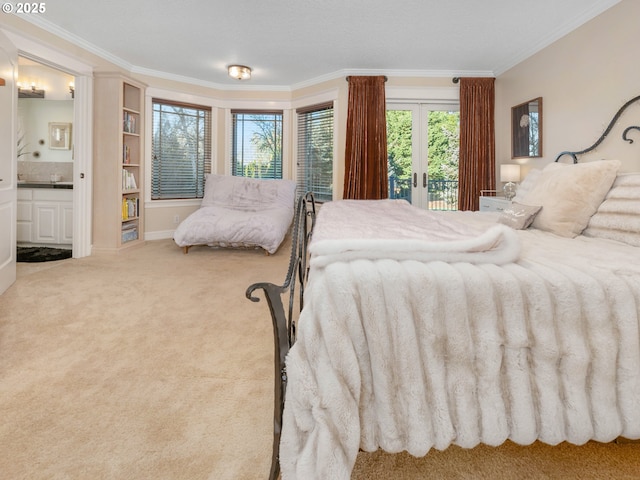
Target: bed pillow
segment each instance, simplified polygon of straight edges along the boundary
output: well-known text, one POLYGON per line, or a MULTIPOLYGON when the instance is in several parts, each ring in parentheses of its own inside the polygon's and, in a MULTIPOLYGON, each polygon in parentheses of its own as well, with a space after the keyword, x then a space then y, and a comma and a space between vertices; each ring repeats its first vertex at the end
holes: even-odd
POLYGON ((514 229, 520 230, 528 228, 531 225, 539 211, 541 210, 542 206, 534 206, 521 204, 513 201, 510 206, 504 209, 498 219, 498 222, 506 225, 514 229))
POLYGON ((520 184, 518 185, 515 197, 514 196, 513 201, 520 202, 531 189, 542 173, 542 170, 536 169, 531 169, 527 174, 520 184))
POLYGON ((202 206, 220 205, 240 209, 252 209, 261 208, 274 203, 277 197, 279 180, 269 180, 227 175, 207 174, 205 177, 205 188, 202 202, 202 206))
POLYGON ((602 202, 614 181, 620 165, 619 160, 602 160, 579 164, 564 164, 555 162, 547 165, 535 183, 519 202, 530 205, 539 205, 543 207, 532 223, 533 228, 551 232, 560 236, 573 238, 581 233, 586 227, 591 217, 602 202))
POLYGON ((234 178, 225 175, 209 174, 205 174, 205 183, 204 194, 201 206, 224 205, 228 203, 233 194, 234 178))
POLYGON ((640 173, 629 173, 627 174, 619 174, 614 182, 605 199, 591 218, 583 234, 585 236, 619 241, 634 246, 640 247, 640 173))

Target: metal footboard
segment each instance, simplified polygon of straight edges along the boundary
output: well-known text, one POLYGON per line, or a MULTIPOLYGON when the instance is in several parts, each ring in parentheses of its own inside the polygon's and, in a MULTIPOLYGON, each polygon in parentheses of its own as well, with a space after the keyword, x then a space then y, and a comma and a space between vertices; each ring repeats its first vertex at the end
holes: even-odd
POLYGON ((262 289, 264 293, 270 312, 273 325, 275 353, 274 357, 275 371, 274 430, 271 468, 269 480, 277 480, 280 471, 279 456, 279 448, 287 380, 286 366, 285 361, 290 348, 295 341, 297 317, 303 307, 304 289, 308 273, 308 245, 315 222, 315 202, 312 192, 298 199, 294 220, 289 266, 284 284, 280 286, 268 282, 256 283, 248 287, 246 295, 249 300, 257 303, 260 299, 254 295, 255 290, 262 289), (286 308, 283 302, 283 295, 286 300, 286 308), (297 303, 298 309, 293 308, 297 303))

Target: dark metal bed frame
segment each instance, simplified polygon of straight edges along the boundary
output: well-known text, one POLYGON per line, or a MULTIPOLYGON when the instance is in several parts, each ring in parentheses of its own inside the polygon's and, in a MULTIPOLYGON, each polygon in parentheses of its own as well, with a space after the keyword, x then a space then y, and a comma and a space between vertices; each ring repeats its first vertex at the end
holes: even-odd
POLYGON ((267 282, 256 283, 249 286, 246 292, 247 298, 254 302, 258 302, 260 298, 253 295, 256 289, 263 289, 273 324, 274 341, 275 379, 274 419, 274 428, 272 458, 269 480, 277 480, 280 471, 279 456, 279 448, 287 380, 286 365, 286 357, 295 340, 296 334, 296 320, 303 306, 305 284, 309 270, 308 265, 308 245, 315 223, 316 210, 315 201, 312 193, 308 193, 298 199, 292 232, 292 244, 288 270, 284 284, 280 286, 267 282), (283 302, 283 295, 288 295, 287 308, 283 302), (300 286, 296 292, 296 278, 300 286), (293 309, 297 302, 298 308, 293 309))
MULTIPOLYGON (((587 148, 579 151, 563 151, 556 157, 555 162, 558 162, 561 157, 568 155, 572 157, 574 164, 578 162, 577 156, 591 151, 598 147, 605 139, 615 125, 619 118, 626 109, 629 106, 640 99, 640 95, 639 95, 626 102, 616 113, 599 139, 594 144, 587 148)), ((629 126, 622 132, 622 139, 632 144, 634 140, 627 137, 628 132, 635 129, 640 131, 640 126, 629 126)))

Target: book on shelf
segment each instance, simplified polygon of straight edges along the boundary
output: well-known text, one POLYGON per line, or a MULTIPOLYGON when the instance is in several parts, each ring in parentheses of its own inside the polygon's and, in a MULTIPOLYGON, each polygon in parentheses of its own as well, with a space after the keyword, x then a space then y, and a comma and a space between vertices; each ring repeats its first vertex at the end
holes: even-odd
POLYGON ((130 113, 125 111, 123 121, 123 131, 126 133, 137 133, 137 119, 136 115, 130 113))
POLYGON ((126 169, 122 169, 122 190, 133 190, 138 188, 137 185, 134 174, 126 169))
POLYGON ((130 148, 127 144, 123 145, 123 164, 130 164, 131 162, 130 152, 130 148))
POLYGON ((123 197, 122 208, 122 220, 127 220, 132 219, 138 217, 139 207, 139 199, 136 197, 123 197))
POLYGON ((123 243, 126 242, 138 239, 138 233, 137 226, 134 222, 129 224, 124 224, 121 231, 121 238, 123 243))

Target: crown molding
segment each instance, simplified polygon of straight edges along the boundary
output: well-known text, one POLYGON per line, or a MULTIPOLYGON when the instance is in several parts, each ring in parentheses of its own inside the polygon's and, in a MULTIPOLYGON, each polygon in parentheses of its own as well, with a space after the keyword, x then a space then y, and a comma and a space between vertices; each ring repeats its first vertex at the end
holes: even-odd
POLYGON ((73 34, 38 15, 27 15, 18 17, 42 29, 49 33, 54 35, 79 47, 127 71, 131 71, 134 65, 87 41, 78 36, 73 34))
POLYGON ((333 72, 290 85, 264 85, 248 83, 230 85, 211 82, 195 78, 147 68, 134 65, 111 53, 99 47, 39 16, 27 16, 21 17, 30 23, 99 57, 129 72, 162 79, 224 91, 259 91, 290 92, 351 75, 385 75, 389 77, 437 77, 458 76, 477 77, 494 76, 494 72, 484 71, 467 71, 429 70, 385 70, 363 69, 346 69, 333 72))
POLYGON ((346 69, 333 72, 289 85, 263 85, 252 83, 247 83, 230 85, 211 82, 195 78, 137 66, 63 29, 40 16, 21 16, 20 18, 109 62, 129 72, 223 91, 259 91, 290 92, 351 75, 385 75, 389 77, 419 77, 423 78, 454 77, 497 77, 605 11, 622 0, 601 0, 598 4, 580 15, 570 17, 555 31, 537 41, 529 48, 520 52, 494 71, 417 70, 413 69, 400 70, 346 69))

